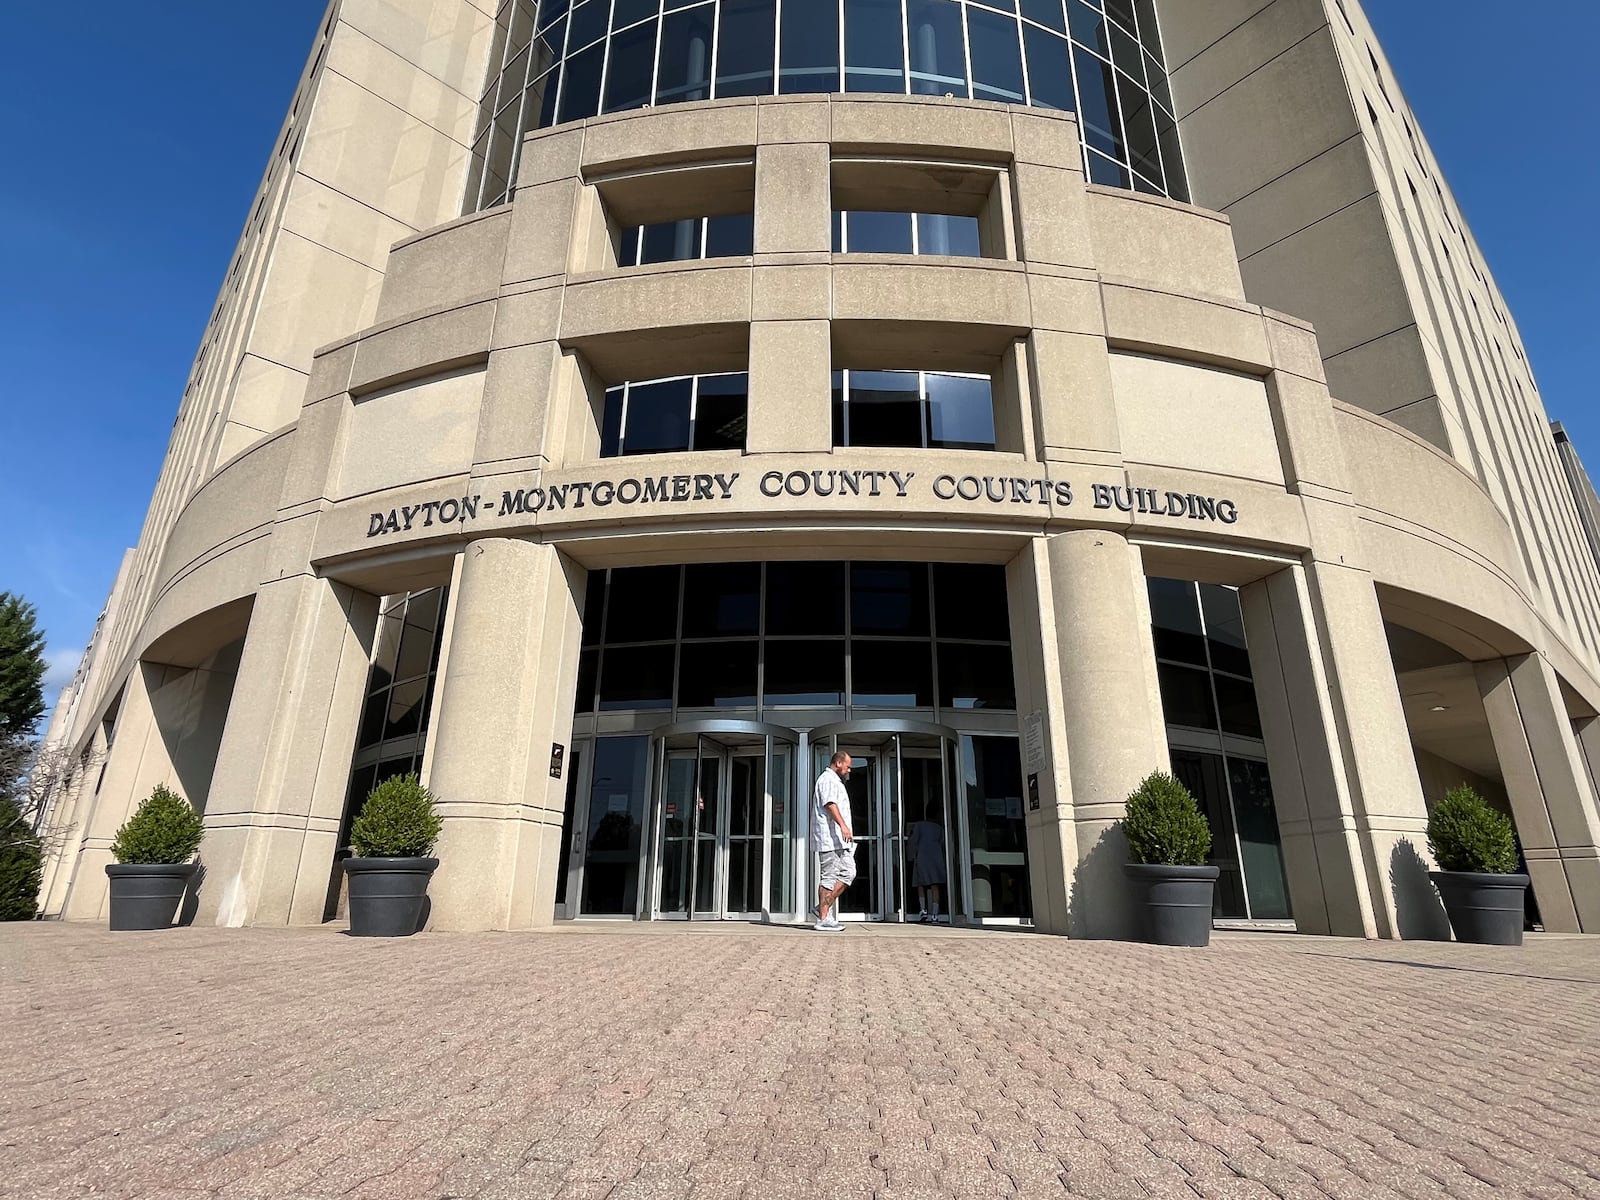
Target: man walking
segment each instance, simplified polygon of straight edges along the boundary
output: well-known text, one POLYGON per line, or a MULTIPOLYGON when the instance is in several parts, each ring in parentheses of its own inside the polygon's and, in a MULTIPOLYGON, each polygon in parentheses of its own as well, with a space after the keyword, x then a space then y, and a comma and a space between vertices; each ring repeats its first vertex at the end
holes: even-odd
POLYGON ((854 880, 856 875, 850 801, 844 781, 848 779, 851 771, 851 757, 840 751, 833 755, 827 768, 822 771, 814 784, 811 841, 820 858, 820 877, 814 929, 821 931, 840 931, 843 927, 832 911, 835 902, 854 880))

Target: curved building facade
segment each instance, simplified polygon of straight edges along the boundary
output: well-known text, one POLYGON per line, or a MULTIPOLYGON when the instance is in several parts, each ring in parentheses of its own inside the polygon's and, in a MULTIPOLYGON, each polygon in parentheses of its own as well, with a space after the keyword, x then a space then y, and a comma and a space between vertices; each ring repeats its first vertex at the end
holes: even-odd
POLYGON ((529 130, 635 108, 764 95, 871 93, 984 100, 1080 113, 1085 172, 1092 182, 1187 200, 1172 94, 1167 80, 1154 0, 885 0, 537 0, 509 0, 499 5, 473 149, 474 170, 467 187, 469 206, 488 207, 504 202, 514 185, 520 141, 529 130))
MULTIPOLYGON (((891 3, 806 6, 838 17, 839 56, 792 58, 794 3, 478 5, 417 0, 415 36, 335 4, 284 168, 262 191, 271 261, 230 394, 184 409, 150 519, 55 728, 83 765, 51 815, 75 834, 45 880, 46 911, 79 920, 102 916, 109 837, 141 794, 165 780, 203 807, 208 831, 191 919, 228 926, 336 919, 348 826, 375 781, 416 770, 441 798, 445 820, 431 918, 437 929, 523 929, 563 919, 802 921, 814 881, 803 813, 811 782, 833 751, 851 753, 862 873, 843 903, 849 918, 895 922, 918 912, 905 865, 913 822, 936 826, 950 919, 1096 937, 1132 934, 1118 821, 1128 792, 1152 769, 1173 769, 1198 796, 1214 829, 1218 918, 1355 936, 1447 936, 1427 874, 1427 805, 1468 781, 1514 816, 1545 929, 1600 931, 1600 662, 1594 625, 1600 578, 1511 326, 1444 339, 1434 390, 1415 398, 1406 350, 1432 296, 1502 314, 1490 283, 1397 276, 1398 248, 1441 219, 1472 279, 1479 261, 1454 212, 1354 201, 1334 224, 1315 208, 1436 166, 1398 164, 1389 121, 1365 126, 1357 67, 1374 51, 1342 8, 1277 1, 1226 27, 1192 5, 891 3), (1178 200, 1177 149, 1137 188, 1099 182, 1076 10, 1094 14, 1186 139, 1189 178, 1229 215, 1178 200), (386 219, 414 226, 344 290, 312 254, 295 299, 274 292, 313 235, 342 259, 376 227, 339 204, 379 181, 386 219), (291 418, 278 423, 247 370, 271 324, 317 332, 291 418), (1000 93, 980 45, 987 28, 1012 30, 1020 84, 1000 93), (364 108, 357 93, 432 97, 410 124, 364 108), (1333 333, 1259 300, 1309 287, 1333 333), (504 150, 471 96, 517 96, 504 150), (360 48, 382 38, 419 73, 405 81, 360 48), (1387 358, 1340 344, 1381 318, 1387 358), (1363 154, 1324 108, 1337 78, 1363 154), (1032 67, 1029 37, 1061 42, 1055 72, 1032 67), (521 56, 548 33, 544 91, 521 56), (941 29, 960 30, 961 60, 940 60, 941 29), (346 133, 358 117, 371 136, 354 160, 346 133), (1304 110, 1274 127, 1287 86, 1304 110), (1229 199, 1248 169, 1271 178, 1229 199), (1239 129, 1264 131, 1246 162, 1239 129), (1052 107, 1043 80, 1075 98, 1052 107)), ((1106 66, 1127 128, 1122 64, 1106 66)))

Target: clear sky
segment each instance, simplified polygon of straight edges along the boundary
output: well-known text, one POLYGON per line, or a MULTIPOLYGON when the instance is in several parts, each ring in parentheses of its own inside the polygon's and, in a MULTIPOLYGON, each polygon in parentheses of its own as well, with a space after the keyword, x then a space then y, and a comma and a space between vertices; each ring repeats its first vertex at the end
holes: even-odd
MULTIPOLYGON (((324 8, 324 0, 158 0, 144 4, 12 5, 0 51, 0 117, 8 162, 0 182, 0 346, 7 368, 0 389, 0 427, 8 462, 0 477, 0 588, 25 594, 39 607, 57 679, 69 678, 114 576, 123 548, 136 541, 198 340, 324 8)), ((1553 49, 1600 44, 1600 6, 1589 0, 1549 0, 1513 8, 1498 0, 1365 0, 1369 16, 1521 330, 1550 415, 1566 424, 1592 469, 1600 473, 1600 414, 1592 372, 1600 272, 1600 90, 1583 62, 1553 49)))

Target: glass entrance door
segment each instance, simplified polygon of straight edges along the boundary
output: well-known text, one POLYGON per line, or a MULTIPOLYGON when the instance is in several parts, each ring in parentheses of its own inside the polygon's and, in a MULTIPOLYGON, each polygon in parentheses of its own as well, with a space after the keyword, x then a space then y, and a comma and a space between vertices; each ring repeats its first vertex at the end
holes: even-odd
POLYGON ((681 727, 658 735, 650 872, 653 886, 646 916, 667 919, 758 919, 794 911, 792 852, 794 841, 790 772, 794 760, 779 728, 731 722, 707 722, 697 727, 681 727))
POLYGON ((882 722, 818 729, 812 735, 814 776, 825 769, 836 750, 852 755, 852 772, 846 786, 851 798, 851 822, 857 845, 857 878, 840 899, 839 914, 842 920, 900 921, 917 919, 931 887, 939 887, 939 915, 947 920, 960 911, 959 888, 952 888, 954 844, 947 831, 952 829, 954 738, 939 727, 906 722, 882 722))

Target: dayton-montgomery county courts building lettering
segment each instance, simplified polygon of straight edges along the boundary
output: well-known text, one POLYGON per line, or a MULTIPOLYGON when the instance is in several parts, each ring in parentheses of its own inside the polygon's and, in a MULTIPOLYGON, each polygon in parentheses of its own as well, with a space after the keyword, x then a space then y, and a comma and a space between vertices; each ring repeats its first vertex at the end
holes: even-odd
POLYGON ((334 0, 319 32, 195 362, 148 516, 49 735, 81 764, 49 818, 73 834, 46 867, 46 915, 102 919, 111 835, 154 784, 168 782, 203 810, 207 832, 192 919, 224 925, 310 924, 338 917, 350 820, 376 780, 415 770, 443 801, 432 927, 517 930, 568 918, 804 920, 812 869, 803 815, 810 782, 833 751, 850 753, 861 872, 842 909, 851 919, 901 920, 910 908, 903 831, 927 819, 943 832, 952 919, 1098 937, 1131 932, 1117 825, 1127 793, 1152 769, 1173 769, 1213 824, 1218 918, 1364 937, 1439 936, 1446 928, 1426 876, 1425 816, 1446 788, 1467 781, 1514 817, 1544 928, 1600 932, 1600 587, 1581 465, 1553 435, 1515 327, 1355 0, 334 0))

